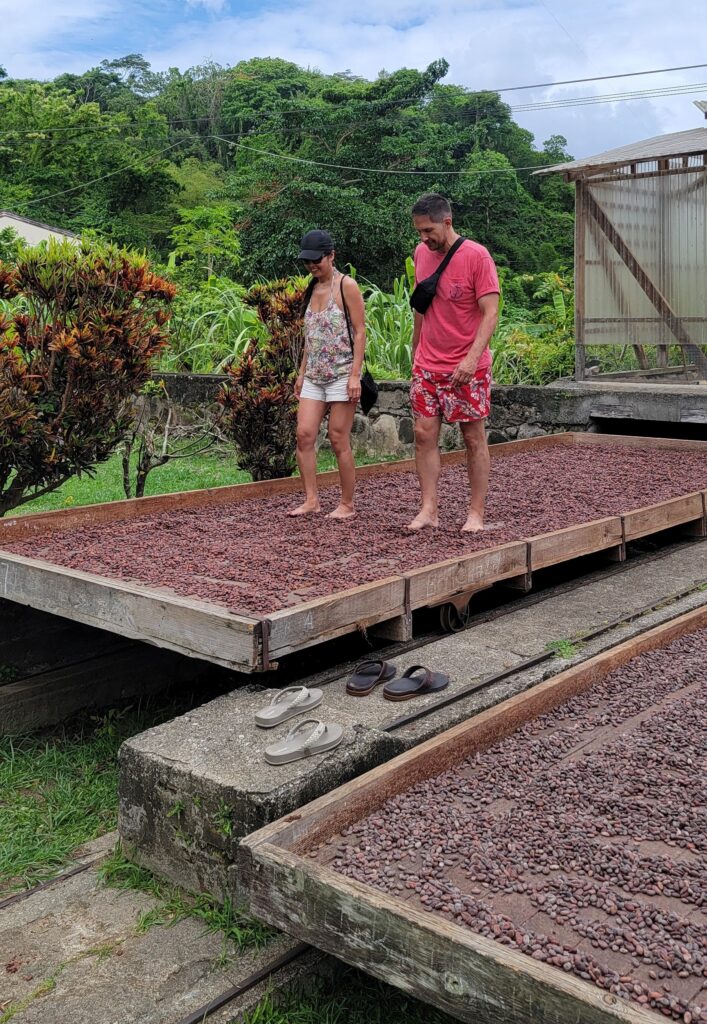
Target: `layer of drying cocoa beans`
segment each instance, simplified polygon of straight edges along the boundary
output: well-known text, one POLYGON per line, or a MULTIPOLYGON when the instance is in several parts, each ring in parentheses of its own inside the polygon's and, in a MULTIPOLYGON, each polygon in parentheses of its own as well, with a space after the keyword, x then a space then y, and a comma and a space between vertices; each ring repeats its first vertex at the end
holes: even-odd
POLYGON ((399 795, 308 854, 341 873, 590 983, 621 998, 685 1024, 707 1021, 707 680, 707 630, 703 630, 636 658, 561 707, 524 725, 507 739, 399 795))
POLYGON ((180 595, 207 600, 244 614, 268 614, 283 607, 491 546, 622 513, 707 487, 707 453, 661 448, 621 448, 599 445, 541 449, 493 458, 486 520, 491 528, 479 534, 460 534, 467 513, 468 485, 464 467, 445 468, 440 479, 440 528, 411 535, 405 528, 419 509, 419 487, 415 474, 387 474, 358 481, 355 519, 336 522, 325 517, 338 503, 338 487, 327 488, 322 495, 322 514, 292 519, 285 513, 303 499, 296 493, 212 507, 169 511, 122 522, 82 527, 4 547, 11 552, 120 580, 166 588, 180 595))

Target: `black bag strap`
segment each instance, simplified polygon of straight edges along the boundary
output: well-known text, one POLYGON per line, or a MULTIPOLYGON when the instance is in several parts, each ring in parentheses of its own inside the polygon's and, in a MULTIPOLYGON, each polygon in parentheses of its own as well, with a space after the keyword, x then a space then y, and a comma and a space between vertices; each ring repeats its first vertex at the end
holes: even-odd
POLYGON ((440 265, 433 275, 431 276, 436 278, 437 282, 448 265, 454 255, 466 239, 464 237, 460 236, 453 244, 448 251, 440 265))
MULTIPOLYGON (((340 292, 343 310, 345 318, 352 354, 354 353, 354 344, 350 316, 344 293, 343 282, 349 275, 341 273, 340 292)), ((364 350, 364 365, 366 369, 368 369, 366 356, 364 350)))

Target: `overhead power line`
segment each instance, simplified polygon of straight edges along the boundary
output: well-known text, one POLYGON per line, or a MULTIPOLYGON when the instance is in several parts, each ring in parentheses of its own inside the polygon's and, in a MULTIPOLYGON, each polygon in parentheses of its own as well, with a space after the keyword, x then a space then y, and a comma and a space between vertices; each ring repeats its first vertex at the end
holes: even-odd
POLYGON ((678 71, 698 69, 707 67, 707 63, 692 65, 648 70, 582 78, 571 80, 546 82, 495 89, 488 91, 503 92, 527 90, 552 87, 562 85, 577 84, 615 79, 667 73, 678 71))
MULTIPOLYGON (((375 168, 353 165, 346 165, 323 162, 260 149, 240 142, 229 142, 232 146, 273 159, 300 164, 320 167, 336 170, 343 170, 388 175, 409 175, 434 177, 447 176, 472 176, 484 174, 507 173, 514 173, 518 171, 532 171, 555 165, 553 164, 535 165, 520 167, 473 169, 452 171, 446 170, 426 170, 391 168, 375 168)), ((229 139, 219 136, 212 136, 228 143, 229 139)))
POLYGON ((630 100, 665 97, 681 95, 707 90, 707 83, 697 83, 688 85, 674 86, 644 90, 638 90, 622 93, 597 95, 593 96, 568 97, 510 106, 513 113, 527 112, 537 110, 557 109, 611 102, 622 102, 630 100))
MULTIPOLYGON (((677 71, 707 68, 707 63, 701 64, 654 69, 575 79, 499 88, 482 88, 469 90, 474 92, 502 93, 506 92, 538 89, 573 84, 580 84, 622 78, 668 73, 677 71)), ((117 126, 108 124, 102 125, 68 126, 64 125, 48 126, 26 129, 9 129, 0 131, 0 136, 13 135, 42 135, 50 132, 109 131, 117 132, 136 128, 135 123, 117 126)), ((372 99, 365 97, 348 97, 351 100, 371 105, 381 105, 386 106, 419 102, 421 97, 409 97, 382 99, 372 99)), ((260 116, 264 119, 305 112, 305 108, 299 107, 270 111, 260 116)), ((212 120, 210 116, 190 118, 168 119, 168 125, 194 124, 212 120)), ((677 86, 671 88, 680 89, 705 89, 703 84, 692 86, 677 86)), ((647 94, 647 92, 621 94, 627 99, 647 94)), ((575 97, 576 102, 586 99, 588 101, 600 101, 595 97, 575 97)), ((510 107, 513 111, 525 109, 526 105, 510 107)), ((540 103, 553 101, 536 101, 540 103)))
POLYGON ((181 140, 161 150, 144 160, 136 161, 95 178, 72 187, 41 197, 37 197, 24 201, 21 205, 26 206, 49 201, 49 200, 78 191, 116 175, 135 168, 141 164, 152 163, 165 153, 183 144, 185 140, 181 140))

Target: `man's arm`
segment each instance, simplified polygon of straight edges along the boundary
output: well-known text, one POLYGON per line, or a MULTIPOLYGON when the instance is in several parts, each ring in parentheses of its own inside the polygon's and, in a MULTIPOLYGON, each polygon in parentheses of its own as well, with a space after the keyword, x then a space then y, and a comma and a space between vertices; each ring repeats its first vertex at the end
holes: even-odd
POLYGON ((420 335, 423 322, 423 315, 414 310, 414 323, 413 327, 411 359, 412 363, 414 363, 414 358, 417 347, 419 343, 420 335))
POLYGON ((476 335, 466 356, 458 365, 452 375, 452 383, 456 385, 469 383, 475 374, 480 357, 493 334, 498 322, 499 296, 496 292, 479 297, 478 303, 482 316, 476 335))

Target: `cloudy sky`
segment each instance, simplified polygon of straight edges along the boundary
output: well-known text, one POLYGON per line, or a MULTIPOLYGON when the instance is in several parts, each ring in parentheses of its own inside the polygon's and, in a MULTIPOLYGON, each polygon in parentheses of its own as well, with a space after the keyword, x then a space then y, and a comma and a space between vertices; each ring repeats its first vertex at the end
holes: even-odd
POLYGON ((347 70, 369 78, 404 66, 422 69, 434 59, 445 56, 451 67, 446 81, 475 89, 499 89, 512 108, 527 103, 685 86, 699 87, 687 94, 514 112, 515 120, 534 134, 538 144, 553 134, 566 135, 569 150, 576 158, 662 133, 705 126, 704 118, 693 105, 694 98, 707 99, 707 67, 670 73, 512 92, 508 87, 707 63, 707 35, 703 0, 467 0, 309 0, 269 0, 20 0, 0 0, 0 62, 12 77, 50 78, 64 71, 80 72, 100 62, 134 52, 144 53, 155 69, 184 68, 210 60, 226 65, 256 56, 278 56, 326 72, 347 70))

